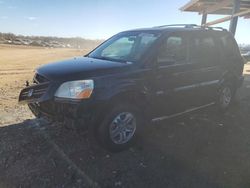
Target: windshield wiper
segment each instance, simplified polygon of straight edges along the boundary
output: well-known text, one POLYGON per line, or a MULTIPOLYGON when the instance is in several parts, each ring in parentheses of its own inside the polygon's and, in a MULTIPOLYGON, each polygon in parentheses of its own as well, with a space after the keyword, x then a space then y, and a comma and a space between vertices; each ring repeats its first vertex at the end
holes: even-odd
POLYGON ((115 59, 107 57, 100 56, 98 57, 94 56, 94 57, 89 56, 92 58, 98 59, 111 61, 116 62, 126 63, 128 61, 120 59, 115 59))

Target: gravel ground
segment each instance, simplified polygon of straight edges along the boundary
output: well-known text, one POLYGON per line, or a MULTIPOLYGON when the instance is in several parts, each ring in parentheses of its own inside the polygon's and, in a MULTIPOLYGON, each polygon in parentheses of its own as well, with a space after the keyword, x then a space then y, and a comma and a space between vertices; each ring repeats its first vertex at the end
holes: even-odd
POLYGON ((233 188, 237 187, 246 188, 250 187, 250 123, 250 98, 246 98, 236 105, 225 116, 218 116, 209 109, 191 114, 158 124, 148 125, 140 137, 135 147, 121 153, 113 154, 105 151, 98 147, 86 133, 66 128, 59 124, 49 124, 45 121, 34 119, 0 128, 0 187, 172 187, 222 187, 233 188))
POLYGON ((52 124, 40 119, 34 119, 26 107, 3 108, 0 115, 6 119, 0 125, 0 188, 22 187, 107 187, 139 187, 196 188, 250 188, 250 182, 250 92, 250 80, 249 69, 245 69, 246 79, 243 86, 237 95, 238 100, 224 116, 214 113, 213 108, 207 109, 170 120, 148 125, 141 134, 136 145, 128 150, 120 153, 112 154, 100 148, 86 132, 68 128, 60 124, 52 124))
POLYGON ((105 151, 98 147, 86 133, 67 128, 59 124, 49 124, 43 120, 33 119, 19 123, 6 126, 0 128, 0 187, 170 187, 194 187, 213 188, 218 187, 233 188, 237 187, 246 188, 250 187, 250 115, 250 101, 248 83, 247 80, 239 93, 238 102, 223 116, 214 113, 212 108, 190 114, 157 124, 152 124, 147 126, 134 147, 121 153, 113 154, 105 151))

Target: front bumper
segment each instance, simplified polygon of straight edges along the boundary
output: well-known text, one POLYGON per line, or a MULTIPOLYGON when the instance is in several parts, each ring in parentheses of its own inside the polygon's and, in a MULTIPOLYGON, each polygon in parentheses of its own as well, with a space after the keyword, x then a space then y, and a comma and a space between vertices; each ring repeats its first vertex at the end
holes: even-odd
POLYGON ((50 121, 57 122, 61 122, 66 124, 75 125, 80 125, 81 127, 88 128, 92 123, 93 117, 91 113, 87 111, 86 106, 80 103, 67 103, 57 102, 53 100, 44 102, 37 103, 39 102, 33 103, 29 103, 28 105, 30 109, 35 116, 39 118, 44 118, 50 121))
MULTIPOLYGON (((88 124, 91 120, 92 116, 91 111, 93 104, 88 100, 83 101, 79 100, 76 101, 72 100, 65 100, 54 98, 54 94, 61 83, 53 82, 46 80, 41 82, 41 79, 39 79, 40 83, 34 79, 34 84, 25 88, 20 92, 19 99, 19 103, 23 104, 27 104, 32 112, 37 118, 42 117, 52 121, 71 123, 84 125, 88 124)), ((36 78, 40 75, 36 75, 35 78, 36 78)))

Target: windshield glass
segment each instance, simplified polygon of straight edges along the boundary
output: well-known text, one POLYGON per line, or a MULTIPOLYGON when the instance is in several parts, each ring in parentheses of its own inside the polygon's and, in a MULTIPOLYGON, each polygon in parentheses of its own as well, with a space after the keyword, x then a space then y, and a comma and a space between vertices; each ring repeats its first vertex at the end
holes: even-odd
POLYGON ((123 33, 116 35, 110 39, 105 42, 92 52, 89 55, 89 57, 100 59, 104 59, 113 61, 128 62, 135 62, 139 60, 147 49, 148 49, 159 36, 159 33, 147 32, 125 32, 127 33, 123 33))

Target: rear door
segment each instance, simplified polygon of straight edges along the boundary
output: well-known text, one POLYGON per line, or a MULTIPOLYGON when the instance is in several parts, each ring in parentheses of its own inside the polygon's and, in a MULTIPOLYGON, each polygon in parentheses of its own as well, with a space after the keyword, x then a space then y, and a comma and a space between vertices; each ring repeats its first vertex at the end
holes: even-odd
POLYGON ((213 33, 215 31, 209 31, 205 30, 203 31, 194 31, 190 34, 190 38, 189 47, 190 51, 188 61, 188 63, 192 65, 193 69, 193 77, 197 85, 196 90, 196 96, 195 105, 199 105, 206 104, 210 102, 214 101, 218 88, 218 84, 222 74, 221 63, 220 45, 218 39, 217 41, 213 33))

